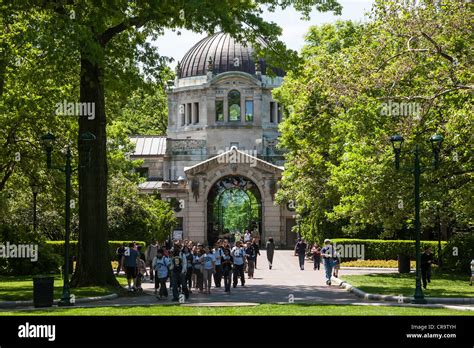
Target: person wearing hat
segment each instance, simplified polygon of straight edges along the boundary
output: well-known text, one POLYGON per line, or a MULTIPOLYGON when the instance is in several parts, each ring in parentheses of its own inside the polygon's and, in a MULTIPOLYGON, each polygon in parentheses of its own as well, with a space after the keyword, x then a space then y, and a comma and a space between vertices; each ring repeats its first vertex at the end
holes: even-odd
POLYGON ((334 260, 335 256, 334 249, 331 243, 330 239, 325 239, 324 242, 324 246, 321 250, 321 256, 323 257, 323 261, 325 269, 325 273, 326 283, 329 287, 331 285, 332 267, 333 269, 334 260))

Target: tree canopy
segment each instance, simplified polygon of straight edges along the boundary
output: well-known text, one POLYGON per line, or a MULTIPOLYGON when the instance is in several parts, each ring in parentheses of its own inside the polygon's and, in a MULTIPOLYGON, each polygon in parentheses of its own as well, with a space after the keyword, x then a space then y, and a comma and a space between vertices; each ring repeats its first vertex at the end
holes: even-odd
POLYGON ((286 166, 278 197, 280 202, 296 200, 298 213, 302 216, 303 235, 311 239, 334 235, 392 238, 411 236, 402 234, 413 226, 413 174, 409 171, 395 171, 394 154, 389 139, 391 135, 400 134, 404 137, 402 167, 413 168, 413 156, 410 152, 419 143, 423 151, 422 160, 425 170, 422 176, 422 222, 427 232, 437 224, 439 211, 442 223, 448 228, 471 229, 473 221, 472 100, 473 79, 471 42, 473 30, 472 13, 468 3, 457 1, 420 1, 408 6, 406 1, 377 0, 366 23, 341 22, 311 28, 306 37, 306 45, 302 52, 304 62, 287 76, 282 87, 273 94, 287 109, 287 117, 280 127, 282 135, 280 145, 288 150, 286 166), (441 154, 441 167, 435 171, 431 170, 433 157, 428 139, 435 133, 443 134, 444 138, 441 154))

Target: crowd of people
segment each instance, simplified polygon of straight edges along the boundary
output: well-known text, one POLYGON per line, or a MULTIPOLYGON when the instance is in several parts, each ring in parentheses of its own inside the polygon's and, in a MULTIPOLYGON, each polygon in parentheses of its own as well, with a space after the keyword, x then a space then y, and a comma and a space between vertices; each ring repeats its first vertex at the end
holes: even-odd
MULTIPOLYGON (((252 280, 257 264, 257 260, 260 253, 258 238, 249 238, 246 234, 242 239, 237 241, 233 245, 226 239, 219 239, 213 247, 188 240, 160 243, 153 241, 143 253, 142 246, 133 243, 119 247, 116 252, 118 260, 117 275, 122 269, 127 276, 128 292, 142 292, 142 281, 146 279, 154 283, 155 294, 159 300, 168 298, 167 281, 172 292, 172 301, 178 301, 181 293, 187 300, 194 291, 205 294, 210 294, 212 286, 216 288, 224 287, 224 293, 230 293, 231 287, 235 288, 240 284, 244 288, 247 272, 247 278, 252 280)), ((274 243, 270 237, 267 243, 267 255, 270 270, 273 259, 274 243)))

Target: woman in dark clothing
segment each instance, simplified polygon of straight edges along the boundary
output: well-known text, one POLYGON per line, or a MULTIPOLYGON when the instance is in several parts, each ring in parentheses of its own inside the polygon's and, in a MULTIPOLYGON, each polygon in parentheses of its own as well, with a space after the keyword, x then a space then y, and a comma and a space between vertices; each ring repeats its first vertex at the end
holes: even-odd
POLYGON ((260 254, 259 249, 259 248, 256 237, 255 239, 254 237, 252 240, 252 245, 255 251, 255 260, 254 264, 256 270, 257 268, 257 259, 260 254))
POLYGON ((188 246, 184 246, 181 252, 185 255, 187 263, 187 267, 185 279, 186 280, 187 288, 189 291, 189 293, 192 293, 191 288, 192 288, 192 284, 193 264, 193 255, 190 250, 188 246))
POLYGON ((273 258, 274 254, 275 247, 273 238, 271 237, 267 240, 266 247, 267 259, 269 263, 269 269, 272 269, 273 258))

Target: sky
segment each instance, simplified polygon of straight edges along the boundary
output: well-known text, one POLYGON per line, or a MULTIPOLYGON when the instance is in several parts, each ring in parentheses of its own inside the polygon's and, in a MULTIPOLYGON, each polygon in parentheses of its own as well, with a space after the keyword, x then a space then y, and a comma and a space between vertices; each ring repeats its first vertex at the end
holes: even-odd
MULTIPOLYGON (((263 13, 263 18, 268 21, 272 21, 278 24, 283 30, 281 40, 286 44, 288 48, 298 51, 304 46, 304 37, 310 26, 334 22, 338 20, 345 20, 364 21, 364 14, 371 9, 374 0, 340 0, 339 2, 343 8, 341 16, 336 16, 331 13, 320 13, 314 10, 311 14, 311 19, 308 21, 301 20, 299 13, 292 8, 288 8, 284 10, 278 10, 272 13, 267 11, 263 13)), ((196 33, 186 30, 182 30, 180 35, 168 29, 163 35, 152 43, 159 48, 160 55, 174 58, 174 62, 170 65, 174 68, 178 61, 180 61, 188 50, 195 45, 198 41, 207 36, 207 33, 196 33)))

